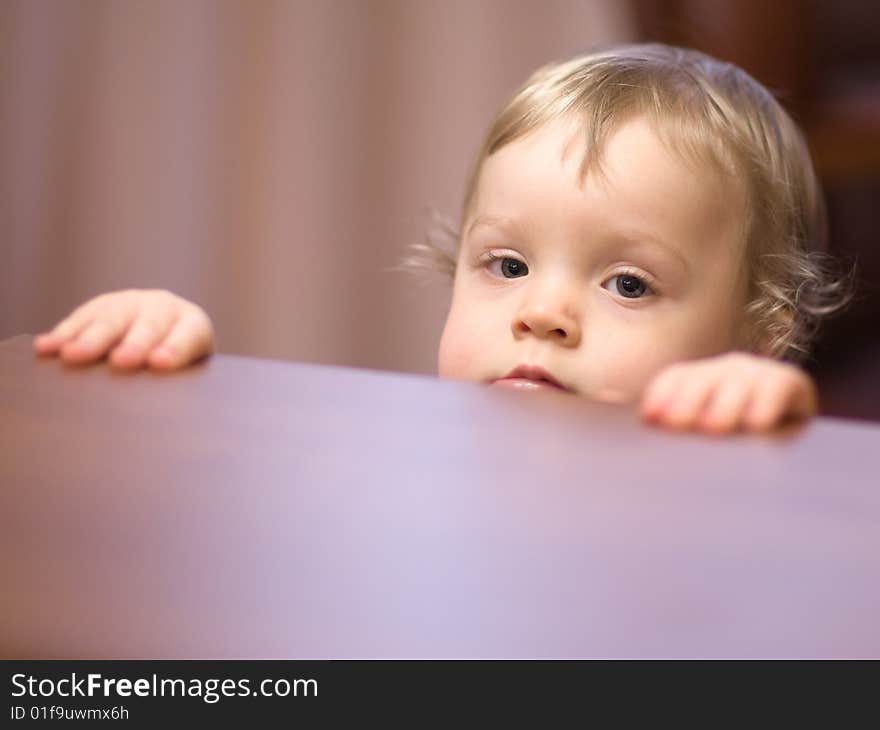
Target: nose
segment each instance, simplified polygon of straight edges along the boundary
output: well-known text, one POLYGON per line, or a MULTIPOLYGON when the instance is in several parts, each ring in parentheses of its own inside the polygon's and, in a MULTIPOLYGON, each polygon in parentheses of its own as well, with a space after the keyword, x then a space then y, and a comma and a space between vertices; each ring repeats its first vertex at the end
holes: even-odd
POLYGON ((511 324, 512 333, 517 340, 530 335, 542 339, 555 340, 558 344, 568 347, 575 347, 580 343, 581 329, 579 318, 574 311, 569 300, 558 292, 554 293, 548 292, 529 298, 516 313, 511 324))

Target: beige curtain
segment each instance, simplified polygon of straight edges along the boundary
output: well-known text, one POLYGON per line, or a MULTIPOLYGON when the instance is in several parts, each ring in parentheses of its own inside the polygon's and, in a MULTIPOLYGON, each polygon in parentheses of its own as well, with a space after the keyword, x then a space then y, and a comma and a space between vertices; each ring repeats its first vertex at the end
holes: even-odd
POLYGON ((496 107, 536 66, 603 42, 629 40, 635 35, 627 5, 613 0, 393 0, 257 1, 178 0, 2 0, 0 14, 0 338, 44 329, 77 304, 96 293, 125 287, 166 287, 202 304, 215 320, 221 352, 420 372, 435 372, 435 351, 450 292, 443 284, 424 285, 393 269, 409 243, 421 240, 431 206, 456 216, 469 161, 496 107))

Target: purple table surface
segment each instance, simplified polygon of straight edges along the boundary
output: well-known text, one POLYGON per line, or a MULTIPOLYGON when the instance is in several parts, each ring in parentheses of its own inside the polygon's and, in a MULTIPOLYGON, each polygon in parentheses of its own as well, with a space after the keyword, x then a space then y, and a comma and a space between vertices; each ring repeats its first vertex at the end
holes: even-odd
POLYGON ((220 355, 176 375, 114 373, 104 364, 76 369, 33 356, 28 336, 0 342, 0 627, 2 658, 363 658, 880 657, 880 427, 823 417, 785 434, 720 438, 665 432, 641 425, 631 409, 602 406, 562 393, 523 394, 430 377, 220 355))

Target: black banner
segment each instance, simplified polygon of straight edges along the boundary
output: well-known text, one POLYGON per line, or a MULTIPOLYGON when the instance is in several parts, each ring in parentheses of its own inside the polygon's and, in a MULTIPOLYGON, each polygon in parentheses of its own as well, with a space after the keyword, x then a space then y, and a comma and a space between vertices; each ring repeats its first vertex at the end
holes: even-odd
POLYGON ((576 717, 590 725, 601 717, 636 721, 647 712, 656 718, 700 714, 702 706, 711 708, 706 720, 756 718, 744 710, 758 708, 764 720, 775 706, 779 717, 790 719, 792 709, 808 709, 815 720, 819 701, 830 699, 833 689, 846 691, 846 702, 835 709, 834 720, 873 696, 877 662, 695 661, 460 661, 418 660, 308 661, 296 660, 138 661, 58 661, 3 661, 2 665, 6 699, 2 723, 6 727, 27 726, 35 722, 79 721, 119 723, 134 727, 179 722, 330 722, 402 719, 421 726, 425 721, 464 722, 476 718, 534 718, 541 727, 568 724, 576 717))

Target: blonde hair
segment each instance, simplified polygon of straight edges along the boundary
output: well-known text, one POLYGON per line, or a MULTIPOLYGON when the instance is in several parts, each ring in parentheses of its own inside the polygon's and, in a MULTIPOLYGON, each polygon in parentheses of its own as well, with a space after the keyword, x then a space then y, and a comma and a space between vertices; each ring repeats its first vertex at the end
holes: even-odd
MULTIPOLYGON (((661 138, 681 155, 743 180, 746 197, 745 238, 749 299, 745 312, 754 334, 751 348, 778 358, 798 359, 807 353, 822 317, 842 307, 849 297, 847 277, 837 277, 828 254, 824 201, 806 144, 795 123, 767 89, 739 68, 696 51, 656 44, 615 47, 544 67, 535 72, 502 108, 491 124, 467 178, 462 213, 462 224, 470 212, 484 160, 506 145, 557 119, 576 120, 586 142, 581 174, 601 169, 603 144, 621 124, 636 117, 647 118, 661 138)), ((407 266, 455 273, 459 237, 453 228, 439 220, 425 243, 414 245, 407 266), (455 237, 453 252, 436 243, 438 238, 455 237)))

